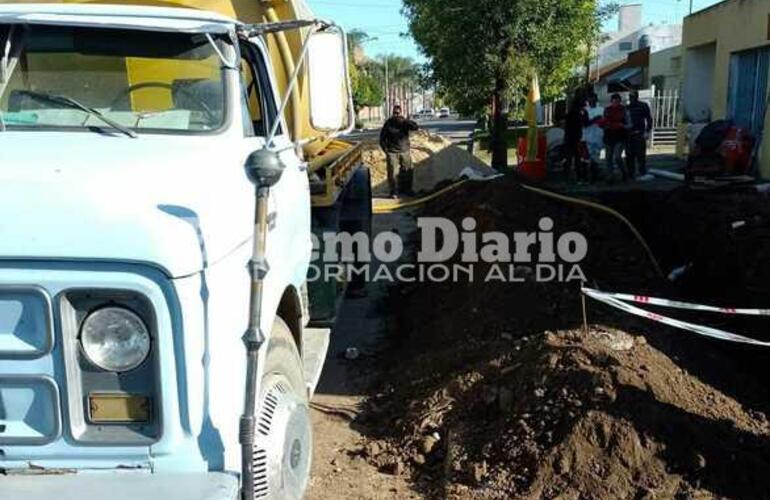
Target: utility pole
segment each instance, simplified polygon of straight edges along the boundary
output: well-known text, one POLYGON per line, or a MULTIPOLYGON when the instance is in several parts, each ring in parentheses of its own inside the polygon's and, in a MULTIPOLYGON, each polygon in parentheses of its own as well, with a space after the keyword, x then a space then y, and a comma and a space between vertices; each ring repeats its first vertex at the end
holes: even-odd
POLYGON ((391 107, 390 105, 389 78, 389 68, 388 57, 386 54, 385 59, 385 117, 389 116, 390 111, 391 107))
MULTIPOLYGON (((694 0, 689 0, 689 15, 691 15, 693 14, 694 6, 694 0)), ((677 3, 681 3, 683 1, 681 0, 677 0, 677 3)))

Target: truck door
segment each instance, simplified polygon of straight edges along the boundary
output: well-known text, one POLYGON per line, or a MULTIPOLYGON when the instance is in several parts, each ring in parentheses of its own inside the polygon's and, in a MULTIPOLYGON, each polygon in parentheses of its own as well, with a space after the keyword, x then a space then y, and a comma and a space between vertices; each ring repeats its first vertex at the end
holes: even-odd
POLYGON ((279 100, 272 73, 261 45, 243 42, 241 46, 242 57, 241 70, 248 120, 244 120, 247 126, 246 135, 263 139, 254 143, 263 143, 276 119, 280 120, 278 131, 270 148, 280 152, 285 169, 280 181, 270 192, 270 228, 267 253, 272 273, 295 284, 301 283, 304 279, 310 259, 310 200, 307 164, 297 153, 284 120, 277 116, 279 100))

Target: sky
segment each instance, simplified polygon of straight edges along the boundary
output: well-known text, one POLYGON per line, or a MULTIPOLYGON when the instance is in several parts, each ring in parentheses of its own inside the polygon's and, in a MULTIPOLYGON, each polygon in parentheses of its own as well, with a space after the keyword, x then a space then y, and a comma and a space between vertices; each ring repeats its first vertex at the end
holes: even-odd
MULTIPOLYGON (((399 34, 408 32, 406 20, 401 14, 401 0, 305 0, 319 17, 333 19, 348 30, 355 29, 363 30, 375 39, 366 43, 366 53, 370 56, 385 54, 394 54, 411 57, 417 60, 423 60, 416 45, 410 37, 404 38, 399 34)), ((672 24, 681 23, 683 17, 689 13, 689 0, 622 0, 621 3, 642 3, 644 7, 643 23, 665 23, 672 24)), ((722 0, 693 0, 694 11, 701 10, 722 0)), ((607 22, 607 28, 613 30, 617 25, 617 18, 607 22)))

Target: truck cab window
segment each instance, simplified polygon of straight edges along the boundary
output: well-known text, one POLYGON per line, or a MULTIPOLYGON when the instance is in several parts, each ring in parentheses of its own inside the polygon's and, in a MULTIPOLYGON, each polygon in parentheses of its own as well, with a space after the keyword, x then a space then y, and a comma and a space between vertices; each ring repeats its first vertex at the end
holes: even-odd
MULTIPOLYGON (((97 113, 122 127, 138 132, 157 132, 179 134, 216 131, 225 125, 226 81, 217 51, 227 54, 233 49, 226 41, 217 39, 215 49, 204 36, 178 33, 36 25, 27 27, 16 26, 16 32, 24 31, 24 36, 14 40, 6 81, 0 84, 0 114, 7 128, 25 130, 81 130, 104 125, 97 113)), ((6 26, 0 34, 0 40, 8 39, 6 26)))
MULTIPOLYGON (((248 111, 249 119, 245 122, 250 122, 252 126, 250 131, 247 123, 246 123, 246 136, 267 136, 270 132, 270 128, 278 114, 278 109, 271 91, 270 78, 264 58, 256 46, 243 42, 241 46, 241 82, 243 97, 248 111)), ((281 135, 282 126, 279 126, 277 134, 281 135)))
POLYGON ((244 112, 244 116, 248 115, 247 123, 245 123, 245 132, 247 136, 266 136, 267 132, 264 119, 263 109, 263 97, 257 76, 250 61, 243 59, 241 63, 241 74, 242 90, 247 112, 244 112))
MULTIPOLYGON (((265 60, 256 46, 242 41, 240 48, 242 56, 241 65, 241 72, 242 92, 246 107, 243 113, 245 117, 248 111, 249 119, 244 121, 252 123, 250 131, 247 123, 245 124, 247 129, 245 132, 247 136, 267 136, 277 115, 277 105, 271 92, 272 88, 265 60)), ((282 129, 279 125, 277 135, 281 134, 282 129)))

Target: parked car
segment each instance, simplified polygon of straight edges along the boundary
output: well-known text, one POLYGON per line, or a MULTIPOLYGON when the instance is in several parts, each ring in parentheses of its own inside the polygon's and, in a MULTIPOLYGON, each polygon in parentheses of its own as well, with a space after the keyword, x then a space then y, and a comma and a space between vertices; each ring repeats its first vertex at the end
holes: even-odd
POLYGON ((439 113, 438 117, 443 119, 444 118, 449 118, 450 116, 450 109, 446 107, 439 109, 439 113))

